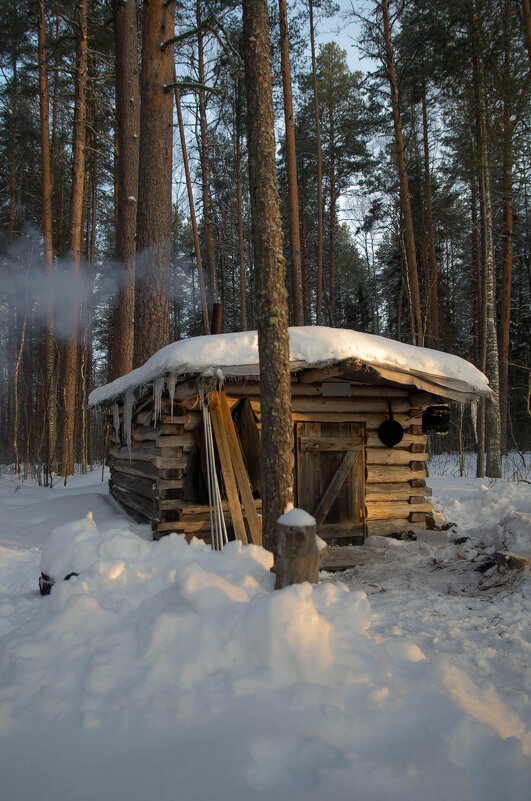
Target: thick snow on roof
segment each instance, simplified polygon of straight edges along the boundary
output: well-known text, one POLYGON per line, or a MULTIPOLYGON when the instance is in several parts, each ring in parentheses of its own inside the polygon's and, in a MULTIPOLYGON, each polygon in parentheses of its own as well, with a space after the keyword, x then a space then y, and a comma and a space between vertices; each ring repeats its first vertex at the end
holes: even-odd
MULTIPOLYGON (((312 366, 323 366, 353 358, 373 368, 408 374, 419 380, 433 382, 440 386, 442 396, 446 387, 454 391, 449 397, 462 394, 464 399, 490 395, 487 377, 470 363, 459 357, 434 350, 406 344, 382 337, 350 330, 316 326, 289 328, 291 370, 312 366)), ((196 337, 171 343, 157 352, 141 367, 91 392, 89 406, 96 406, 110 402, 124 395, 128 391, 148 385, 167 374, 180 375, 201 373, 209 369, 221 369, 225 376, 257 374, 259 361, 257 331, 251 331, 196 337)))

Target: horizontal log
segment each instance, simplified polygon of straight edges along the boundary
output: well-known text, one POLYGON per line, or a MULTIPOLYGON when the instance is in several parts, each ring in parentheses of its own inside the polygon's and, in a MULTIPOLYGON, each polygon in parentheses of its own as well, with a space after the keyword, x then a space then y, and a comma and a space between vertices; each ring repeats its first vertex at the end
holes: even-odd
MULTIPOLYGON (((381 413, 386 416, 388 409, 388 401, 384 398, 354 398, 334 397, 318 398, 294 397, 292 400, 292 410, 295 412, 348 412, 357 414, 374 413, 381 413)), ((396 399, 393 403, 393 417, 395 413, 407 413, 411 408, 408 399, 396 399)), ((253 408, 256 402, 250 401, 253 408)))
POLYGON ((409 517, 409 521, 413 523, 418 523, 423 522, 425 523, 426 514, 431 513, 432 509, 431 508, 426 512, 424 509, 419 512, 415 511, 410 513, 409 517))
MULTIPOLYGON (((390 398, 408 398, 408 391, 395 388, 385 388, 385 392, 382 392, 382 387, 366 386, 357 386, 351 382, 338 381, 339 384, 345 384, 350 387, 351 397, 376 398, 381 399, 383 395, 390 398)), ((309 397, 322 396, 322 383, 329 383, 330 379, 321 376, 316 383, 297 383, 292 381, 291 388, 291 396, 305 396, 309 397)), ((260 395, 260 386, 259 382, 250 382, 246 384, 241 384, 225 383, 225 390, 228 396, 249 397, 256 397, 260 395)))
POLYGON ((132 492, 125 491, 113 484, 110 488, 110 493, 118 502, 134 512, 141 517, 144 521, 149 522, 156 513, 156 507, 153 501, 150 501, 132 492))
POLYGON ((385 465, 371 465, 367 467, 367 476, 366 483, 390 483, 411 482, 412 480, 419 479, 425 480, 426 474, 424 469, 420 470, 410 470, 407 466, 393 465, 383 466, 385 465))
POLYGON ((344 538, 354 536, 358 536, 363 537, 364 533, 364 528, 363 524, 357 524, 348 522, 345 523, 322 525, 316 527, 316 532, 319 537, 324 540, 339 538, 344 538))
MULTIPOLYGON (((164 510, 174 509, 181 511, 181 519, 183 521, 194 518, 201 519, 210 519, 210 507, 207 505, 200 505, 180 499, 167 499, 159 501, 159 509, 164 510)), ((226 519, 231 519, 229 506, 226 501, 222 501, 222 510, 226 519)), ((262 507, 262 503, 261 499, 255 499, 255 506, 258 512, 262 507)), ((243 516, 245 517, 244 507, 241 506, 243 516)))
POLYGON ((154 458, 160 454, 154 443, 147 442, 134 444, 129 448, 126 446, 114 446, 108 449, 108 458, 116 458, 124 460, 152 463, 154 458))
POLYGON ((188 458, 183 456, 183 457, 170 458, 162 456, 155 456, 152 461, 155 466, 160 469, 185 469, 188 462, 188 458))
POLYGON ((381 500, 406 500, 412 497, 420 497, 431 496, 432 492, 431 488, 423 487, 411 487, 407 482, 402 483, 391 483, 387 484, 383 483, 366 485, 366 500, 370 501, 381 500))
MULTIPOLYGON (((402 439, 395 447, 395 449, 411 449, 412 446, 421 447, 422 451, 426 450, 427 440, 427 436, 425 435, 411 434, 405 433, 402 439)), ((380 439, 378 435, 373 430, 367 437, 367 447, 376 448, 383 448, 387 447, 380 439)))
POLYGON ((182 489, 184 485, 184 478, 174 479, 165 479, 159 478, 157 482, 157 486, 159 491, 163 491, 175 489, 182 489))
POLYGON ((183 479, 183 468, 178 468, 174 469, 160 469, 159 473, 160 479, 165 480, 169 480, 173 481, 179 479, 183 479))
POLYGON ((415 524, 414 527, 408 518, 398 518, 391 520, 379 520, 367 521, 367 528, 368 536, 389 536, 394 534, 398 534, 409 531, 413 528, 425 528, 425 524, 415 524))
POLYGON ((300 449, 303 451, 348 451, 359 450, 363 448, 363 443, 360 436, 350 438, 342 437, 307 437, 303 436, 298 439, 300 449))
POLYGON ((178 522, 157 522, 154 531, 154 539, 159 539, 156 533, 160 532, 162 535, 166 535, 170 533, 185 534, 184 529, 182 523, 178 522))
MULTIPOLYGON (((383 502, 379 501, 372 501, 366 500, 367 520, 384 519, 405 518, 410 516, 412 512, 412 506, 408 502, 400 501, 383 502)), ((423 506, 419 507, 415 506, 415 514, 432 512, 431 503, 427 503, 423 506)))
POLYGON ((162 448, 168 448, 181 447, 190 450, 196 443, 194 435, 189 432, 184 433, 180 435, 166 435, 157 437, 156 442, 157 447, 162 448))
MULTIPOLYGON (((168 404, 162 404, 161 410, 163 418, 168 417, 168 423, 185 424, 187 416, 187 409, 183 406, 174 403, 173 416, 169 413, 169 401, 168 404), (168 410, 166 414, 166 409, 168 410)), ((135 422, 141 425, 151 425, 154 419, 154 408, 149 408, 149 409, 135 413, 133 413, 135 422)), ((161 422, 159 417, 157 423, 161 422)))
POLYGON ((122 489, 132 491, 148 499, 154 499, 158 497, 158 492, 157 485, 155 480, 136 476, 132 476, 122 472, 114 470, 112 474, 112 482, 122 489))
POLYGON ((390 449, 377 449, 367 448, 366 455, 366 463, 369 465, 409 465, 413 460, 417 463, 423 463, 429 461, 429 456, 427 453, 419 454, 411 454, 408 450, 390 449))
MULTIPOLYGON (((187 421, 183 425, 185 431, 191 431, 195 430, 203 425, 202 413, 198 412, 199 413, 190 412, 187 416, 187 421)), ((171 425, 173 418, 169 415, 163 414, 160 422, 163 425, 171 425)))
POLYGON ((112 458, 108 460, 108 462, 111 472, 111 478, 115 471, 142 478, 158 479, 159 473, 156 467, 148 463, 140 463, 130 462, 123 459, 112 458))

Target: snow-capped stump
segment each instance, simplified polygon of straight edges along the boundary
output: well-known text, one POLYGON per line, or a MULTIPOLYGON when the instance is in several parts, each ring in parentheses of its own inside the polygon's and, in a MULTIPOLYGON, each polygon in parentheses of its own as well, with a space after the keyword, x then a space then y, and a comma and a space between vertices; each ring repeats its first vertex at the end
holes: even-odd
MULTIPOLYGON (((294 436, 294 504, 316 517, 316 534, 331 545, 361 545, 369 535, 387 536, 425 527, 427 516, 432 514, 431 489, 426 486, 428 454, 422 415, 430 407, 452 401, 465 402, 491 396, 486 377, 467 361, 452 355, 354 331, 316 326, 290 328, 291 405, 294 436), (384 435, 392 423, 400 437, 389 439, 384 435)), ((107 461, 111 471, 110 492, 136 520, 151 523, 155 540, 172 532, 216 542, 217 526, 242 542, 259 543, 262 484, 260 461, 261 407, 257 331, 196 337, 172 343, 153 355, 143 366, 90 394, 89 406, 106 406, 109 431, 107 461), (213 447, 208 446, 202 405, 207 406, 213 430, 213 447), (218 476, 221 495, 217 499, 216 480, 218 476)))
POLYGON ((277 558, 275 563, 276 577, 275 589, 281 589, 287 586, 307 581, 314 584, 318 583, 318 579, 321 561, 330 554, 330 549, 323 540, 316 535, 316 519, 303 510, 294 508, 277 519, 277 558))

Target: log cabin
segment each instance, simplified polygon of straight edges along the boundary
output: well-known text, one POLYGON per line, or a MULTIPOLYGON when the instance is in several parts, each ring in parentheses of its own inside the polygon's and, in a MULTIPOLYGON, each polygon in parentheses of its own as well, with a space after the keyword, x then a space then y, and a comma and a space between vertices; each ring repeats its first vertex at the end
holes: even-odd
MULTIPOLYGON (((456 356, 354 331, 313 326, 290 328, 291 412, 294 436, 294 503, 315 517, 319 536, 330 544, 361 544, 368 535, 391 535, 426 526, 426 517, 432 514, 431 490, 427 485, 427 435, 447 426, 449 401, 476 403, 479 397, 492 397, 486 377, 468 362, 456 356)), ((151 357, 144 366, 92 392, 88 406, 106 408, 107 434, 106 460, 110 470, 109 492, 138 521, 151 523, 155 540, 172 532, 213 542, 218 537, 220 521, 228 536, 255 543, 261 543, 260 403, 259 357, 256 331, 196 337, 172 343, 151 357)))

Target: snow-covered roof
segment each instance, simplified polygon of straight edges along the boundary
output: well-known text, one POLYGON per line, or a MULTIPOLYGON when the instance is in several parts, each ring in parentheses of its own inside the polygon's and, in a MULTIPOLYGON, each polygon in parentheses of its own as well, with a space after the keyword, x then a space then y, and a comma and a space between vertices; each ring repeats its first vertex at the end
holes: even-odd
MULTIPOLYGON (((371 368, 384 379, 418 387, 455 400, 473 400, 479 396, 490 397, 491 393, 486 376, 466 360, 453 355, 351 330, 317 326, 289 328, 291 370, 296 371, 309 367, 324 367, 348 360, 356 360, 360 365, 371 368)), ((89 397, 89 406, 106 405, 139 388, 147 387, 167 375, 173 383, 181 377, 202 373, 210 369, 221 370, 224 377, 257 375, 259 371, 258 339, 256 330, 191 338, 171 343, 157 352, 142 366, 108 384, 94 390, 89 397)))

